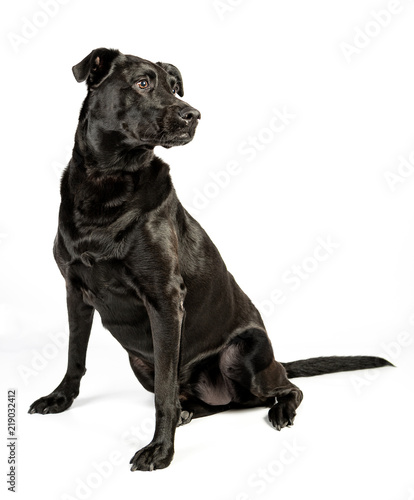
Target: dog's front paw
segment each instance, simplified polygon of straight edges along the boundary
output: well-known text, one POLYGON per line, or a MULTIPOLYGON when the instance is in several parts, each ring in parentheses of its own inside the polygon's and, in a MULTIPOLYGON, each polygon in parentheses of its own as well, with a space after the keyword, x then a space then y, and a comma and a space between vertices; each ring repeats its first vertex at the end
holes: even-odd
POLYGON ((131 471, 141 470, 144 471, 150 471, 165 468, 171 463, 173 457, 174 451, 173 447, 167 447, 162 443, 151 443, 137 452, 129 463, 132 464, 131 471))
POLYGON ((69 396, 62 391, 55 391, 48 396, 40 398, 33 403, 30 407, 28 412, 31 414, 37 413, 44 414, 55 413, 59 413, 64 411, 72 405, 74 398, 73 396, 69 396))

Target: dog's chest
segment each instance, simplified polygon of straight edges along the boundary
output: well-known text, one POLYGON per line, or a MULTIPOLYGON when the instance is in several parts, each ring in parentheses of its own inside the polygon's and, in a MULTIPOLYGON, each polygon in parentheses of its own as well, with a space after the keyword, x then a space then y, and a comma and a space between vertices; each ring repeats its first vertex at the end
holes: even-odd
POLYGON ((74 261, 69 267, 69 275, 73 281, 78 282, 82 293, 84 301, 99 310, 119 300, 126 299, 130 296, 136 297, 138 302, 142 302, 136 294, 136 286, 134 286, 134 279, 130 271, 122 260, 110 259, 112 260, 95 261, 85 264, 82 259, 74 261))
POLYGON ((80 290, 82 294, 83 301, 94 308, 99 313, 103 325, 121 344, 127 351, 138 353, 151 360, 152 346, 151 333, 147 311, 133 283, 134 279, 122 261, 111 260, 113 261, 96 262, 91 266, 86 266, 79 261, 71 266, 71 275, 76 275, 81 282, 80 290))

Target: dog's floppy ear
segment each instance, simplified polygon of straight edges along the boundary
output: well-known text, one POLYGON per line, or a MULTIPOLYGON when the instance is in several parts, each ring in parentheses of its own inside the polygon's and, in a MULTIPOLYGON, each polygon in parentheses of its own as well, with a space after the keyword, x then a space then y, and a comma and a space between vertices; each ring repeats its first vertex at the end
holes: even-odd
POLYGON ((178 86, 178 92, 177 92, 180 97, 183 97, 184 94, 183 81, 181 74, 177 67, 169 63, 157 62, 156 64, 161 67, 169 74, 175 78, 177 86, 178 86))
POLYGON ((80 62, 72 68, 73 73, 78 83, 87 80, 88 86, 96 87, 108 76, 113 63, 114 59, 121 54, 118 50, 102 48, 99 48, 94 50, 80 62))

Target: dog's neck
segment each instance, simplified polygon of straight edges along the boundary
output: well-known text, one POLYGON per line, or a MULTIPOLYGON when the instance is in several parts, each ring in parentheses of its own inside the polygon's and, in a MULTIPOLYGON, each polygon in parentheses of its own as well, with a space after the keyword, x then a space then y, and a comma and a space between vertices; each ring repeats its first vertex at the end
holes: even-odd
POLYGON ((102 173, 106 172, 111 174, 123 172, 135 172, 149 167, 155 157, 153 147, 143 145, 138 147, 128 147, 121 133, 116 131, 96 133, 93 140, 88 133, 88 122, 86 119, 83 124, 78 127, 75 138, 74 159, 78 158, 85 168, 89 171, 98 171, 102 173))
POLYGON ((90 219, 108 220, 117 218, 123 211, 126 204, 132 202, 140 212, 144 213, 154 209, 161 205, 170 195, 175 193, 169 172, 169 166, 154 154, 154 148, 146 146, 130 147, 121 133, 115 131, 105 132, 91 131, 88 127, 88 120, 85 116, 80 122, 75 137, 75 143, 71 162, 69 166, 69 180, 76 204, 86 213, 90 219))
POLYGON ((113 158, 109 158, 102 154, 94 154, 93 149, 83 142, 76 139, 68 172, 70 188, 74 196, 75 205, 79 208, 79 218, 86 214, 89 220, 107 223, 116 219, 124 212, 125 204, 132 203, 141 214, 153 210, 162 204, 170 195, 175 196, 168 165, 154 154, 153 149, 137 149, 127 151, 122 155, 118 155, 118 161, 114 163, 113 158))

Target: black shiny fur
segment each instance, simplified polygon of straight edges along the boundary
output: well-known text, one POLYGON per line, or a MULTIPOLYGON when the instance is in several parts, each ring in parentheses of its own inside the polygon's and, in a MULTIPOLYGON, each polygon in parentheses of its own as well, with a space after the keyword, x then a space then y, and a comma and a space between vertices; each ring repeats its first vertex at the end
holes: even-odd
POLYGON ((81 110, 72 158, 62 177, 59 223, 54 249, 55 258, 66 283, 70 334, 67 372, 60 385, 49 395, 33 402, 29 413, 56 413, 67 409, 79 393, 80 381, 85 372, 85 358, 94 312, 98 311, 104 325, 126 350, 134 373, 145 388, 155 393, 156 427, 153 441, 131 458, 132 470, 151 470, 167 467, 173 458, 175 428, 194 418, 233 408, 268 406, 270 422, 277 430, 292 424, 303 394, 287 377, 370 367, 386 362, 377 358, 322 358, 287 364, 288 374, 282 364, 275 361, 271 344, 259 313, 228 271, 218 251, 205 232, 180 204, 173 187, 168 166, 153 154, 156 145, 168 147, 186 144, 193 138, 200 113, 176 96, 183 96, 183 84, 180 71, 170 64, 151 62, 113 50, 96 49, 72 69, 75 79, 87 82, 88 93, 81 110))

